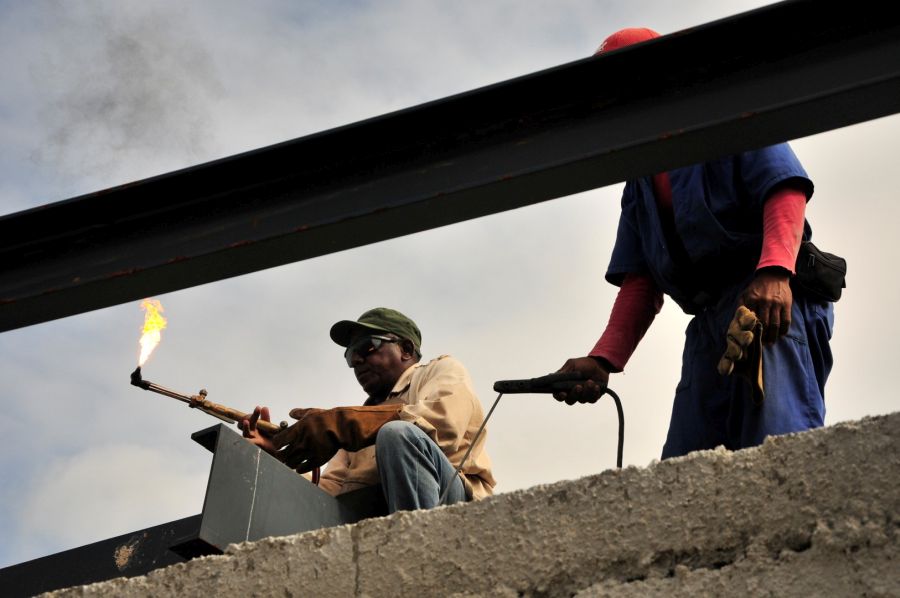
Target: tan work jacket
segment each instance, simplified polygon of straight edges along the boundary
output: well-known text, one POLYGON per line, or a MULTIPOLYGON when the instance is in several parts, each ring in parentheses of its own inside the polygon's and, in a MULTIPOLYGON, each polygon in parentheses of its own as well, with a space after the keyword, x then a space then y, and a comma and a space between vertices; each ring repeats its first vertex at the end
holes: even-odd
MULTIPOLYGON (((458 468, 462 459, 484 418, 483 408, 474 391, 467 371, 463 365, 453 357, 445 355, 424 364, 417 364, 409 368, 402 374, 384 403, 399 403, 404 405, 400 415, 402 420, 412 423, 424 431, 442 450, 454 468, 458 468)), ((335 495, 378 484, 379 478, 375 456, 375 446, 370 446, 356 452, 339 451, 328 463, 320 481, 320 488, 335 495)), ((467 498, 478 499, 491 495, 495 481, 491 472, 491 462, 484 449, 487 433, 485 429, 469 456, 462 472, 467 498)))

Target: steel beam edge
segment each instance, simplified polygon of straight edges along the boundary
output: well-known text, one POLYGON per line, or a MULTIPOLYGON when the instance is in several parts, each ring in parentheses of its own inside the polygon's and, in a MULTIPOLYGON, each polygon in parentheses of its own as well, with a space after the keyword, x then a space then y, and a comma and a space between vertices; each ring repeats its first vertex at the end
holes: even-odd
POLYGON ((849 11, 842 5, 797 0, 773 5, 663 37, 641 45, 590 58, 379 117, 138 182, 0 217, 0 332, 231 277, 540 202, 686 164, 867 121, 900 112, 900 19, 887 4, 873 4, 864 11, 849 11))

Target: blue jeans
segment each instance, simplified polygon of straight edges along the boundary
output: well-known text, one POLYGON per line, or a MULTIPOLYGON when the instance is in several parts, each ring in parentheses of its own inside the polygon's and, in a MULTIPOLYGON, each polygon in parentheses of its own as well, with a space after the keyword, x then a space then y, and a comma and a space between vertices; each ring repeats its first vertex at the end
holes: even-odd
POLYGON ((389 514, 399 510, 427 509, 437 506, 442 493, 450 486, 447 496, 443 504, 451 504, 466 500, 464 485, 454 468, 441 450, 421 429, 410 423, 401 421, 394 421, 386 424, 379 430, 376 440, 376 459, 389 514))

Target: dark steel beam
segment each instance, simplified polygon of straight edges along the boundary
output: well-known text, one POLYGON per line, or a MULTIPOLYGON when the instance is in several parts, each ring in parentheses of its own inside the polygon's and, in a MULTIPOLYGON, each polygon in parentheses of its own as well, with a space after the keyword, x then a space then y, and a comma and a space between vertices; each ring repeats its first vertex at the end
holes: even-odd
MULTIPOLYGON (((4 598, 25 598, 61 589, 94 583, 120 577, 133 577, 145 575, 151 571, 174 564, 184 562, 190 558, 171 550, 172 546, 186 538, 197 538, 202 518, 200 514, 170 522, 21 563, 0 569, 0 586, 4 598)), ((213 554, 209 551, 203 554, 213 554)))
POLYGON ((575 193, 632 177, 869 120, 900 111, 900 20, 889 3, 867 3, 864 11, 837 3, 794 0, 666 36, 643 45, 576 62, 428 104, 173 173, 0 218, 0 330, 7 330, 218 280, 575 193))
MULTIPOLYGON (((192 438, 214 453, 207 486, 201 521, 196 539, 200 547, 209 546, 224 552, 227 544, 253 541, 272 536, 284 536, 322 528, 354 523, 366 518, 387 515, 387 508, 380 485, 365 488, 334 497, 317 487, 273 457, 243 439, 239 433, 224 424, 219 424, 193 434, 192 438)), ((178 546, 172 549, 181 554, 178 546)))

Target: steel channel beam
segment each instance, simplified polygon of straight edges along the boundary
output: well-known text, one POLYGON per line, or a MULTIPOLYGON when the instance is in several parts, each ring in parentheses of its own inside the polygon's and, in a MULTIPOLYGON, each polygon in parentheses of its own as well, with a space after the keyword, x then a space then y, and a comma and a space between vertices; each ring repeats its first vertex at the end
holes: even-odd
POLYGON ((793 0, 663 37, 642 45, 583 60, 394 113, 179 171, 0 218, 0 332, 198 285, 539 202, 706 159, 854 124, 900 111, 900 20, 888 3, 866 3, 866 10, 852 10, 845 4, 793 0))

